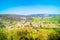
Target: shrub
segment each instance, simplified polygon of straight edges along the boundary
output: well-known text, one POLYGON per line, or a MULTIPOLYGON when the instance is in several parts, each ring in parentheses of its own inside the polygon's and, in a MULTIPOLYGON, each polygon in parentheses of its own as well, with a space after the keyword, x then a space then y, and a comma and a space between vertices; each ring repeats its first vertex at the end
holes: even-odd
POLYGON ((0 40, 7 40, 7 36, 6 33, 1 30, 0 31, 0 40))

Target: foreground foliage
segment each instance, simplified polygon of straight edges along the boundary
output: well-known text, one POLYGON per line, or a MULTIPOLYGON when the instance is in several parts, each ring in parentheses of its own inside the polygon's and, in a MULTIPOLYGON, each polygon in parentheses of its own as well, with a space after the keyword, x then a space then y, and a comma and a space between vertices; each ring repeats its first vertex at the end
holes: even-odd
POLYGON ((60 39, 60 29, 58 27, 57 29, 51 28, 52 29, 44 28, 35 28, 29 27, 26 27, 22 28, 18 28, 6 29, 7 28, 0 29, 0 40, 59 40, 60 39), (59 30, 57 30, 58 28, 59 30))

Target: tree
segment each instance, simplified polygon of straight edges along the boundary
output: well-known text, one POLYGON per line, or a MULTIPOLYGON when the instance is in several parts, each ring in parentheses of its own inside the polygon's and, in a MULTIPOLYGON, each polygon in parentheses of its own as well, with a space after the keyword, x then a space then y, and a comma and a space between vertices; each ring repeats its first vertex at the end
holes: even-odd
POLYGON ((0 28, 4 28, 5 26, 1 21, 0 24, 0 28))

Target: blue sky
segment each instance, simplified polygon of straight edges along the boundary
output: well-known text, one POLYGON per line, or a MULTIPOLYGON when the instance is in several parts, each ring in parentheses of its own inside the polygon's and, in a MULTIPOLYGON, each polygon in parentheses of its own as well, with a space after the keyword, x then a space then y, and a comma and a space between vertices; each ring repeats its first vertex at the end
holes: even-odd
POLYGON ((28 14, 35 14, 40 13, 38 14, 42 13, 53 14, 60 14, 60 0, 0 0, 0 14, 25 14, 23 15, 28 14))

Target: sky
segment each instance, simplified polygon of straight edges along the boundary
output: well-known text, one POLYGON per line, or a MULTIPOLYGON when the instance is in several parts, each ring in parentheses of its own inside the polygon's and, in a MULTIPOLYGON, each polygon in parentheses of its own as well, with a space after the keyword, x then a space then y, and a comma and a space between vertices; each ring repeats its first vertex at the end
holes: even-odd
POLYGON ((0 14, 20 14, 24 15, 33 14, 60 14, 60 0, 0 0, 0 14))

